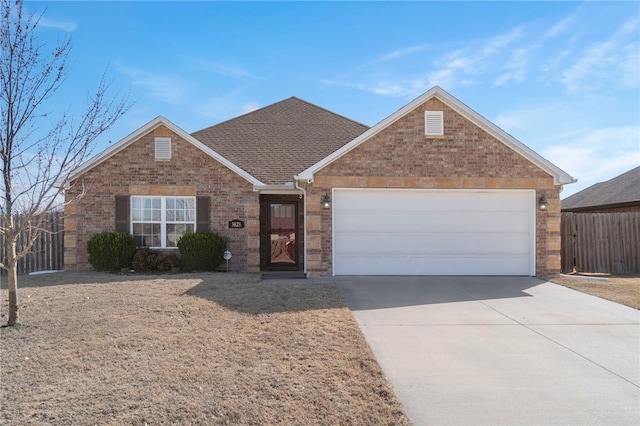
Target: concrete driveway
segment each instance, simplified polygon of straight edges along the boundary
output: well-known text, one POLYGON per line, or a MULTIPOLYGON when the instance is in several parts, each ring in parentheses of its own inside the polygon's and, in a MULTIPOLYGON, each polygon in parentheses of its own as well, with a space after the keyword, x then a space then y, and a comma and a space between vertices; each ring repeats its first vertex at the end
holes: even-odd
POLYGON ((335 279, 381 366, 404 405, 407 413, 416 425, 448 424, 453 425, 639 425, 640 418, 640 311, 533 278, 509 277, 336 277, 335 279))

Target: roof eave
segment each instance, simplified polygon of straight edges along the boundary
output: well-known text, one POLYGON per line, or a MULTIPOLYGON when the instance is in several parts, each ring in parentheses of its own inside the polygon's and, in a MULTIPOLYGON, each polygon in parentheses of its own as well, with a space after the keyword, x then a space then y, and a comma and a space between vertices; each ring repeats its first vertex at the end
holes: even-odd
POLYGON ((254 185, 254 191, 258 192, 261 194, 301 194, 302 192, 300 189, 296 188, 294 182, 288 182, 283 184, 268 184, 254 185))
POLYGON ((565 208, 561 208, 561 212, 579 212, 595 210, 609 209, 618 208, 629 207, 640 206, 640 199, 635 201, 622 202, 605 204, 573 207, 565 208))

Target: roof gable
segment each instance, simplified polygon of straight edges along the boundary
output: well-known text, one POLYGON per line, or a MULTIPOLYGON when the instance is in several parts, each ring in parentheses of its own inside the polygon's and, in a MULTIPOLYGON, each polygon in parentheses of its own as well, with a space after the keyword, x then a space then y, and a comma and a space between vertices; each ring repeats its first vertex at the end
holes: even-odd
POLYGON ((433 88, 403 107, 325 158, 319 161, 295 177, 299 180, 313 180, 314 174, 366 141, 384 130, 392 124, 423 104, 431 98, 436 97, 458 113, 534 164, 554 177, 555 184, 564 184, 576 182, 571 176, 486 119, 438 86, 434 86, 433 88))
POLYGON ((177 135, 219 162, 234 172, 254 185, 264 185, 261 181, 240 168, 224 157, 215 151, 208 147, 162 116, 158 116, 135 131, 81 165, 70 174, 69 180, 74 180, 84 173, 105 161, 135 142, 145 135, 162 125, 166 127, 177 135))
POLYGON ((612 206, 633 203, 640 203, 640 166, 607 181, 595 184, 562 200, 562 210, 576 210, 597 207, 612 206))
POLYGON ((216 125, 191 133, 194 137, 266 184, 281 185, 292 181, 296 174, 321 160, 367 130, 367 126, 297 98, 292 97, 216 125))

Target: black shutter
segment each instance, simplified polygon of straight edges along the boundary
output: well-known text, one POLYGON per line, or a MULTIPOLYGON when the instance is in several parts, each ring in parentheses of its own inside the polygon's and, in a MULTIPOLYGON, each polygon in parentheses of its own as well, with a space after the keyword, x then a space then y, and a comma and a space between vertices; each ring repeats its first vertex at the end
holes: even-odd
POLYGON ((130 212, 129 204, 130 196, 115 196, 115 219, 116 231, 130 233, 129 218, 129 210, 130 212))
POLYGON ((210 223, 209 219, 210 209, 210 197, 200 196, 196 198, 196 232, 206 233, 210 231, 210 223))

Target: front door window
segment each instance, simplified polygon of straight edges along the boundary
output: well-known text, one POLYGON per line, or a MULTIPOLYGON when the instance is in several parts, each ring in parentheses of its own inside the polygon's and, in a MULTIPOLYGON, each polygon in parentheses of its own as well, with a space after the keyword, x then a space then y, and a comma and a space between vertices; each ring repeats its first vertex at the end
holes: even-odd
POLYGON ((292 203, 270 203, 269 208, 269 213, 270 261, 271 264, 289 265, 295 265, 297 262, 296 237, 296 204, 292 203))

